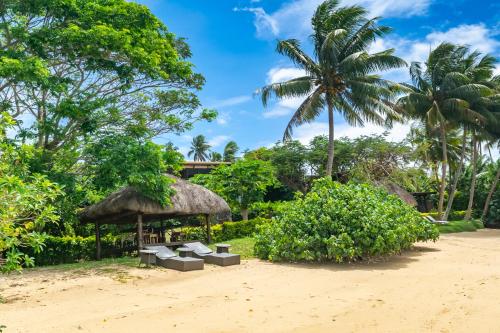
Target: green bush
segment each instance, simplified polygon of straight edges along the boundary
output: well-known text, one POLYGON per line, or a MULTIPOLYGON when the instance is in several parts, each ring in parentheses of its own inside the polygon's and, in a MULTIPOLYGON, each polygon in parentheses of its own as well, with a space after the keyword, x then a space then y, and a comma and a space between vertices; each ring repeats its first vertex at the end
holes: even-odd
POLYGON ((485 223, 486 226, 491 228, 495 227, 496 228, 500 228, 500 199, 493 199, 491 202, 489 209, 488 214, 486 218, 485 223))
MULTIPOLYGON (((40 266, 47 265, 51 265, 67 263, 73 263, 82 260, 91 260, 95 259, 96 253, 96 247, 95 236, 88 237, 72 236, 57 237, 53 236, 48 236, 45 241, 45 245, 42 251, 38 253, 31 252, 27 255, 34 257, 36 265, 40 266)), ((101 238, 101 255, 103 258, 108 257, 120 257, 137 249, 130 240, 122 243, 119 237, 109 234, 101 238)))
MULTIPOLYGON (((451 211, 448 217, 448 221, 462 220, 464 219, 466 212, 467 211, 451 211)), ((427 216, 431 216, 435 219, 438 219, 438 212, 430 212, 428 213, 421 213, 421 214, 423 217, 427 216)))
POLYGON ((256 235, 255 253, 259 258, 277 261, 333 261, 338 262, 351 261, 374 256, 393 254, 409 248, 417 241, 436 240, 439 235, 438 228, 423 219, 417 211, 398 198, 382 190, 369 185, 350 184, 344 185, 325 179, 315 181, 312 191, 292 202, 286 203, 279 216, 273 219, 271 223, 261 225, 256 235))
MULTIPOLYGON (((232 222, 227 222, 220 224, 211 226, 211 237, 213 242, 220 242, 238 238, 248 237, 251 236, 256 232, 257 226, 264 224, 270 220, 261 218, 257 218, 246 221, 232 222)), ((206 229, 203 227, 190 227, 182 229, 188 240, 199 240, 206 241, 206 229)))

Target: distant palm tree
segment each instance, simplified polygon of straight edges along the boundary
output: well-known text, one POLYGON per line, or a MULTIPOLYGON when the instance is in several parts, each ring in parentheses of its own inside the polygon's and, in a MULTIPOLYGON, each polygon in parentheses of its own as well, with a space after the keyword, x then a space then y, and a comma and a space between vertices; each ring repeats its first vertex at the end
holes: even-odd
POLYGON ((447 136, 447 128, 455 126, 465 127, 465 125, 474 126, 484 125, 487 120, 482 109, 472 109, 472 102, 491 94, 492 90, 488 86, 473 81, 463 73, 463 65, 469 51, 467 47, 443 43, 429 54, 424 66, 418 62, 411 63, 410 72, 413 84, 406 85, 409 90, 409 94, 399 99, 398 103, 411 118, 418 119, 429 128, 438 128, 441 146, 441 175, 439 191, 438 213, 439 218, 443 218, 443 211, 448 161, 447 136))
POLYGON ((206 142, 206 138, 202 135, 197 135, 199 136, 194 137, 191 144, 191 149, 188 153, 188 157, 194 156, 194 161, 206 161, 208 158, 208 153, 211 146, 206 142))
POLYGON ((239 150, 239 148, 236 142, 234 141, 229 141, 225 147, 224 150, 223 158, 224 162, 234 162, 236 158, 236 155, 239 150))
POLYGON ((211 152, 210 153, 210 161, 213 162, 221 162, 222 160, 222 155, 220 153, 213 151, 211 152))
POLYGON ((380 77, 376 72, 401 67, 407 65, 403 60, 393 55, 393 49, 371 54, 367 51, 377 38, 387 34, 392 29, 377 24, 378 18, 366 19, 367 11, 360 6, 339 7, 339 0, 327 0, 318 7, 312 19, 313 32, 311 36, 314 46, 315 55, 314 60, 302 50, 298 41, 293 39, 280 41, 277 46, 277 52, 288 57, 305 72, 304 76, 280 83, 271 84, 259 90, 265 107, 273 95, 279 98, 306 97, 304 101, 293 115, 284 133, 284 140, 291 138, 293 127, 311 122, 317 118, 323 110, 327 107, 329 122, 329 142, 326 175, 331 177, 334 154, 334 111, 340 113, 351 126, 363 126, 366 121, 381 125, 387 124, 387 118, 396 118, 397 116, 387 99, 393 97, 397 85, 380 77))

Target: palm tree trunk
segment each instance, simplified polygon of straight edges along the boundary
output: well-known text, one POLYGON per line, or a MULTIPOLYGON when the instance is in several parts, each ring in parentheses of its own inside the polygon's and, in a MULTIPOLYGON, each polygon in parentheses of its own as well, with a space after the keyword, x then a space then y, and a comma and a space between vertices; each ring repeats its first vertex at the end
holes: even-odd
POLYGON ((482 219, 483 221, 485 220, 488 213, 490 203, 493 195, 495 191, 499 181, 500 177, 500 166, 499 169, 497 171, 496 176, 492 184, 485 203, 482 215, 482 219))
POLYGON ((439 193, 438 212, 438 216, 440 220, 442 219, 444 202, 444 197, 446 185, 447 167, 448 162, 447 159, 447 152, 446 135, 446 131, 443 123, 441 123, 440 130, 442 145, 442 150, 441 181, 439 193))
MULTIPOLYGON (((330 178, 332 177, 332 173, 334 156, 334 111, 333 106, 329 101, 328 103, 328 107, 329 127, 329 138, 328 153, 326 171, 326 176, 330 178)), ((328 96, 326 97, 330 99, 328 96)))
POLYGON ((474 200, 475 190, 476 184, 477 162, 477 142, 476 137, 473 132, 472 140, 473 150, 472 169, 471 186, 470 184, 469 200, 467 209, 466 214, 464 219, 466 220, 470 220, 472 215, 472 208, 474 200))
POLYGON ((461 177, 463 171, 466 149, 467 135, 467 131, 465 128, 463 134, 463 139, 461 151, 461 155, 459 165, 454 177, 452 186, 450 190, 449 196, 445 213, 443 219, 443 220, 447 220, 452 208, 453 203, 455 194, 456 194, 456 189, 458 185, 459 178, 461 177))

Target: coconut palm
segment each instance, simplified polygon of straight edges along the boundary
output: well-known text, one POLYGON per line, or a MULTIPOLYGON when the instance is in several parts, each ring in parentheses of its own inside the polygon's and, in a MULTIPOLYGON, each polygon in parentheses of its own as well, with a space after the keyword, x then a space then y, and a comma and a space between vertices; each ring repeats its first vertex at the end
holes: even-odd
POLYGON ((477 51, 471 52, 465 47, 461 47, 461 59, 458 59, 458 65, 453 74, 448 74, 449 77, 453 75, 452 86, 458 86, 468 84, 478 84, 479 91, 471 91, 461 97, 469 103, 468 108, 478 113, 483 117, 483 121, 461 121, 456 125, 463 129, 463 141, 460 162, 454 176, 453 183, 450 188, 447 206, 443 219, 447 219, 452 207, 458 182, 464 169, 467 139, 466 138, 469 133, 471 137, 472 153, 471 162, 473 165, 473 173, 471 179, 469 209, 467 210, 466 219, 470 219, 475 190, 476 172, 476 165, 478 157, 478 150, 483 140, 488 140, 491 136, 488 132, 488 128, 495 127, 496 119, 492 112, 494 110, 496 102, 489 96, 485 96, 484 91, 481 93, 481 86, 485 86, 491 89, 495 88, 496 83, 491 77, 495 67, 496 59, 489 55, 481 56, 481 53, 477 51))
POLYGON ((220 153, 213 151, 211 152, 210 153, 210 161, 213 162, 221 162, 222 160, 222 155, 220 153))
POLYGON ((399 99, 398 103, 409 117, 419 120, 430 128, 438 127, 441 145, 441 177, 439 189, 438 216, 442 219, 448 162, 447 140, 446 131, 447 127, 459 124, 484 124, 486 120, 482 113, 472 109, 469 101, 490 95, 492 91, 489 87, 483 84, 473 82, 465 75, 461 73, 463 60, 469 51, 466 47, 443 43, 431 52, 424 66, 418 62, 411 63, 410 72, 413 85, 406 85, 411 90, 407 95, 399 99))
POLYGON ((194 161, 206 161, 208 158, 208 153, 211 146, 206 142, 206 139, 204 135, 199 135, 195 137, 194 137, 191 144, 191 149, 188 153, 188 157, 194 156, 193 157, 194 161))
POLYGON ((329 142, 326 175, 331 177, 334 154, 334 110, 340 114, 351 126, 362 126, 367 122, 383 125, 390 119, 397 118, 397 114, 387 101, 394 95, 394 89, 398 86, 374 73, 404 66, 405 62, 394 55, 394 49, 373 53, 367 51, 376 39, 388 33, 392 29, 377 24, 378 18, 366 19, 367 11, 360 6, 339 7, 339 0, 327 0, 318 7, 312 18, 313 32, 311 36, 314 47, 314 58, 307 55, 301 48, 299 41, 291 39, 278 42, 277 52, 288 57, 305 72, 303 76, 284 82, 271 84, 259 90, 265 107, 273 96, 281 98, 305 97, 304 101, 294 113, 284 133, 284 141, 291 138, 294 127, 311 122, 317 118, 326 107, 329 121, 329 142))
POLYGON ((236 158, 236 155, 239 150, 239 148, 236 142, 234 141, 229 141, 225 147, 224 150, 223 156, 223 160, 226 162, 234 162, 236 158))

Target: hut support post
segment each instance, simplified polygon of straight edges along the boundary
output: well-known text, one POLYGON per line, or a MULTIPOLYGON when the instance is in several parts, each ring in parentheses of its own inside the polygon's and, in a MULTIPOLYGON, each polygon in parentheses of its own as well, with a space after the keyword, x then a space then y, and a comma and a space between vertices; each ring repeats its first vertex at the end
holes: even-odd
POLYGON ((138 245, 138 249, 139 251, 143 249, 143 218, 142 214, 139 213, 137 217, 137 231, 138 245))
POLYGON ((211 243, 211 228, 210 219, 210 215, 205 215, 206 224, 207 240, 208 243, 211 243))
POLYGON ((100 230, 100 226, 98 222, 96 222, 95 225, 96 244, 96 260, 101 260, 101 249, 100 230))

